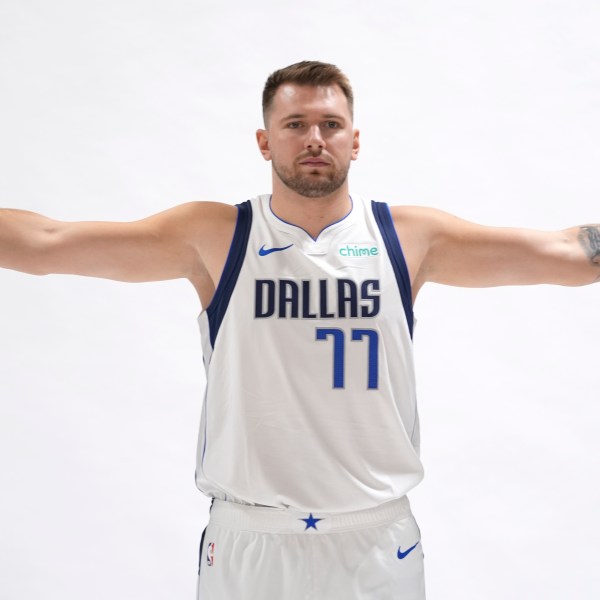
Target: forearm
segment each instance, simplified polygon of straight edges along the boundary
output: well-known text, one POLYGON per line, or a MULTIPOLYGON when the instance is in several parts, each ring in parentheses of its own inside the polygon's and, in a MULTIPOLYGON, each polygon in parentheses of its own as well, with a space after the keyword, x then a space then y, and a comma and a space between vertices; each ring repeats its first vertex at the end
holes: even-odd
POLYGON ((46 274, 43 267, 44 245, 44 240, 52 235, 56 222, 39 214, 27 211, 15 209, 0 209, 0 267, 11 269, 37 275, 46 274))

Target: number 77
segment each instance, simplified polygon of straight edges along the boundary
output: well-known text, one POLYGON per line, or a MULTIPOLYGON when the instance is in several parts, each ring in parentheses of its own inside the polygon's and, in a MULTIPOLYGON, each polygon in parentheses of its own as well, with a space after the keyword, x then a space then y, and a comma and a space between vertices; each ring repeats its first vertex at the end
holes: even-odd
MULTIPOLYGON (((333 388, 345 388, 345 334, 342 329, 334 328, 316 328, 316 340, 326 340, 329 336, 333 336, 333 388)), ((376 330, 370 329, 351 329, 351 341, 361 341, 364 337, 368 337, 368 389, 378 389, 378 334, 376 330)))

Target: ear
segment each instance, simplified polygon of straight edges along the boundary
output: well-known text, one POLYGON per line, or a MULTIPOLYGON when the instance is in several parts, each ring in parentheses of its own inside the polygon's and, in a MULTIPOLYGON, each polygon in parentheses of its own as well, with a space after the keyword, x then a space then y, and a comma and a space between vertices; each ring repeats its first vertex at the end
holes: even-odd
POLYGON ((268 131, 263 129, 258 129, 256 132, 256 138, 258 145, 260 151, 263 157, 267 161, 271 161, 271 154, 269 146, 268 131))
POLYGON ((359 135, 360 137, 360 132, 358 129, 354 129, 356 130, 353 130, 353 141, 351 159, 355 161, 358 157, 359 150, 360 146, 359 135))

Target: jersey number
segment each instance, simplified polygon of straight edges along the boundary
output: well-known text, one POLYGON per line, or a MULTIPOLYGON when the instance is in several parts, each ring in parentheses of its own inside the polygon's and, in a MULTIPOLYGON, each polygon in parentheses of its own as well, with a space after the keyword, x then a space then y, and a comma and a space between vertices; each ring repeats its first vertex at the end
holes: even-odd
MULTIPOLYGON (((343 330, 335 328, 316 328, 316 340, 325 340, 329 337, 333 337, 333 388, 344 388, 345 378, 345 334, 343 330)), ((351 341, 361 341, 366 337, 368 341, 368 389, 378 389, 378 334, 376 330, 368 329, 351 329, 351 341)))

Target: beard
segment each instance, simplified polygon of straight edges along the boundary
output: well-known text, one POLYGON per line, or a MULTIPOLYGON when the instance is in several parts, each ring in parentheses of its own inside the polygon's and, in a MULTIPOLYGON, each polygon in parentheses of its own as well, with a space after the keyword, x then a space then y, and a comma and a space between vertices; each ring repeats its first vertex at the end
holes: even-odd
POLYGON ((315 170, 311 172, 302 172, 295 166, 289 167, 278 164, 276 160, 272 159, 272 165, 274 170, 282 182, 293 191, 305 197, 312 198, 319 198, 327 196, 335 192, 343 185, 347 178, 350 165, 350 161, 345 168, 334 167, 325 173, 321 170, 315 170))

